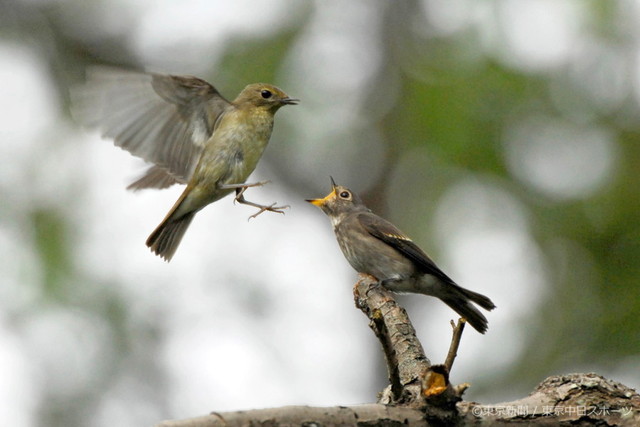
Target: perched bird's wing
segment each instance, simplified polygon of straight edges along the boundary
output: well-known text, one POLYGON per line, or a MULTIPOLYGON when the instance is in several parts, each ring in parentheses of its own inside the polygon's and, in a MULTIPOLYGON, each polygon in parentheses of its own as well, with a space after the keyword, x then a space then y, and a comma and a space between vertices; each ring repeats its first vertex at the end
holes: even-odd
POLYGON ((189 180, 205 144, 212 134, 218 119, 231 104, 210 84, 198 78, 148 73, 141 73, 105 68, 94 68, 89 70, 87 84, 73 93, 75 116, 86 125, 98 127, 104 137, 112 138, 116 145, 145 160, 159 166, 152 171, 159 182, 151 183, 147 186, 162 186, 163 179, 184 182, 189 180))
POLYGON ((395 249, 412 261, 420 271, 434 276, 447 283, 455 283, 443 271, 439 269, 432 259, 407 236, 391 223, 380 217, 372 213, 361 213, 356 217, 360 223, 367 232, 395 249))

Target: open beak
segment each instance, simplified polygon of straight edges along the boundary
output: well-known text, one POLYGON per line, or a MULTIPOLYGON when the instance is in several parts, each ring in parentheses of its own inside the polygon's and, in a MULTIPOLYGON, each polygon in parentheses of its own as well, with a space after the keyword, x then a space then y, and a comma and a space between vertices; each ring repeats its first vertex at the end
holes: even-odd
POLYGON ((332 190, 328 195, 321 199, 306 199, 306 201, 318 207, 322 207, 324 205, 331 199, 335 198, 336 194, 336 190, 337 185, 332 177, 330 176, 332 186, 332 190))
POLYGON ((327 203, 330 199, 334 198, 336 194, 334 189, 327 196, 321 199, 306 199, 306 201, 318 207, 321 207, 327 203))

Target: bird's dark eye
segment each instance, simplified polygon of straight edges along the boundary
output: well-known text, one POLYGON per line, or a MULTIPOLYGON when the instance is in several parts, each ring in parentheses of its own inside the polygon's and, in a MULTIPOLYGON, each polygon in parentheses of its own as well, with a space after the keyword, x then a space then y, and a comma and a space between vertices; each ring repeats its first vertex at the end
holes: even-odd
POLYGON ((340 197, 344 199, 348 199, 350 197, 350 193, 346 191, 344 191, 340 193, 340 197))
POLYGON ((272 96, 272 92, 268 90, 262 90, 261 92, 261 96, 265 99, 267 99, 271 97, 272 96))

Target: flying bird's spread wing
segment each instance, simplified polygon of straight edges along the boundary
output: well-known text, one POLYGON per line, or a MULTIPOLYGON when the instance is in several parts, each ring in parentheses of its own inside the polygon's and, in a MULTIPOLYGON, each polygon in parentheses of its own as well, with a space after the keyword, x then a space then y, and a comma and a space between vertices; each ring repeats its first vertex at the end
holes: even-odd
POLYGON ((368 233, 392 247, 412 261, 420 271, 434 276, 447 283, 454 283, 433 261, 424 251, 417 246, 414 242, 391 223, 372 213, 363 213, 358 215, 358 219, 360 223, 368 233))
POLYGON ((173 176, 167 169, 157 165, 153 165, 145 171, 145 173, 135 181, 127 186, 127 190, 137 191, 143 189, 147 189, 151 188, 156 189, 165 189, 177 183, 183 184, 187 184, 187 181, 181 178, 173 176))
POLYGON ((87 84, 74 93, 75 114, 84 124, 99 128, 103 137, 112 138, 116 145, 157 166, 151 168, 135 188, 166 186, 167 182, 187 182, 192 174, 205 143, 212 135, 216 122, 230 104, 214 87, 205 81, 197 78, 148 73, 131 72, 106 68, 93 68, 88 74, 87 84))

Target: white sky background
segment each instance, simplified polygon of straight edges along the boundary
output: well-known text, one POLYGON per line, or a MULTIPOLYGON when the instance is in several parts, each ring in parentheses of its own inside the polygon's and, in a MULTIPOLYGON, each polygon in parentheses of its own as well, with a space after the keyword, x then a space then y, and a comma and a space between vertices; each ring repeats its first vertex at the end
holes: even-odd
MULTIPOLYGON (((75 251, 77 267, 109 282, 122 284, 135 316, 149 320, 161 313, 169 335, 159 357, 170 381, 167 413, 159 414, 141 404, 134 418, 129 407, 140 397, 125 376, 115 390, 107 390, 94 426, 160 422, 159 417, 187 417, 217 411, 298 404, 343 405, 374 401, 375 391, 369 389, 369 379, 375 372, 375 341, 362 314, 353 307, 351 288, 356 276, 341 256, 326 216, 277 182, 246 193, 250 200, 291 204, 286 215, 265 214, 247 223, 251 209, 224 199, 199 213, 171 264, 164 263, 145 248, 144 241, 176 199, 181 189, 132 193, 123 188, 140 171, 141 163, 108 142, 66 123, 37 50, 16 41, 0 41, 0 110, 4 119, 0 131, 0 189, 6 202, 1 209, 11 223, 0 223, 0 258, 5 282, 0 290, 0 401, 6 404, 0 414, 0 425, 31 427, 43 387, 83 388, 99 365, 100 350, 112 344, 101 321, 81 312, 63 312, 52 307, 34 314, 18 328, 8 319, 29 308, 35 297, 20 284, 30 277, 34 256, 20 218, 33 201, 60 207, 76 225, 75 251), (243 307, 253 303, 241 283, 261 283, 262 316, 246 317, 243 307)), ((543 260, 529 233, 527 214, 507 192, 484 180, 462 180, 446 192, 435 218, 427 218, 439 232, 437 243, 413 236, 425 249, 438 245, 443 256, 439 263, 464 286, 491 296, 499 308, 488 316, 491 325, 486 337, 467 330, 452 380, 467 381, 508 364, 518 356, 521 331, 513 329, 513 320, 528 314, 544 294, 543 260), (511 290, 516 282, 522 290, 517 300, 511 290)), ((335 2, 316 2, 317 14, 303 38, 306 44, 293 51, 281 78, 292 86, 282 88, 304 102, 279 112, 276 123, 305 115, 308 109, 340 126, 332 130, 347 139, 359 119, 348 114, 378 61, 372 34, 346 29, 376 18, 376 5, 362 0, 346 8, 335 2), (333 109, 332 93, 343 97, 345 110, 333 109), (351 57, 352 49, 361 52, 355 61, 334 60, 351 57), (305 85, 301 77, 318 80, 318 86, 305 85), (317 58, 322 67, 308 67, 309 58, 317 58), (327 96, 317 97, 314 88, 327 96), (335 40, 336 49, 325 40, 335 40)), ((190 74, 214 65, 227 35, 277 30, 295 8, 294 1, 191 2, 117 2, 114 8, 129 17, 131 44, 151 68, 178 71, 183 62, 190 74), (182 49, 185 40, 194 41, 192 49, 182 49)), ((581 45, 585 56, 591 55, 576 24, 580 13, 579 2, 530 0, 492 2, 473 7, 470 1, 425 1, 425 9, 438 19, 443 35, 476 25, 487 41, 487 53, 535 74, 580 59, 571 47, 581 45), (496 42, 496 27, 505 43, 496 42)), ((594 126, 581 127, 535 116, 504 132, 508 161, 516 177, 544 194, 562 199, 584 197, 600 187, 616 161, 612 137, 594 126), (562 174, 568 161, 595 165, 590 176, 562 174), (568 151, 579 140, 587 141, 580 158, 563 157, 564 148, 553 142, 566 141, 568 151), (522 143, 540 121, 543 125, 532 144, 522 143)), ((449 343, 451 310, 436 301, 420 296, 410 313, 433 361, 443 360, 449 343)), ((311 143, 291 150, 310 170, 309 177, 328 180, 311 143)), ((118 20, 104 20, 96 32, 125 32, 118 20)), ((350 159, 349 147, 338 143, 330 153, 337 159, 350 159)), ((371 181, 364 176, 343 183, 363 192, 371 181)), ((262 163, 250 181, 272 178, 268 166, 262 163)), ((640 382, 625 371, 630 387, 640 382)), ((403 182, 401 166, 394 179, 403 182)), ((307 136, 300 129, 298 141, 307 136)))

